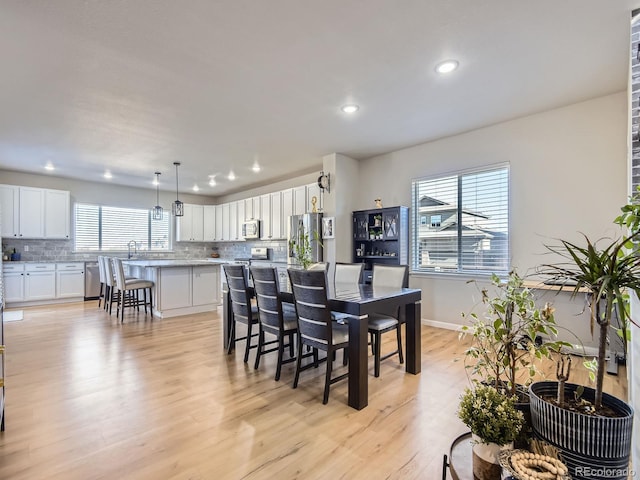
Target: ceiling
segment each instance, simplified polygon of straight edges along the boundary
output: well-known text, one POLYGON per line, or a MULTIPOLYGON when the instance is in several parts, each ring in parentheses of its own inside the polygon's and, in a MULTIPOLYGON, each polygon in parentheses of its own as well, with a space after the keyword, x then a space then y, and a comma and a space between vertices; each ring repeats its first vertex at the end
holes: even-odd
POLYGON ((320 0, 179 0, 3 0, 0 21, 0 56, 3 66, 0 78, 0 168, 45 174, 47 161, 55 167, 52 175, 151 188, 155 170, 161 172, 161 189, 175 189, 175 161, 180 161, 180 191, 189 190, 197 183, 201 194, 216 196, 322 168, 322 156, 336 152, 359 160, 524 115, 624 90, 627 86, 630 13, 640 0, 540 0, 533 2, 506 0, 320 0), (435 73, 435 64, 450 57, 461 62, 458 70, 446 76, 435 73), (351 116, 341 112, 341 105, 358 103, 360 110, 351 116), (232 169, 237 177, 233 182, 225 178, 232 169), (111 181, 102 178, 106 169, 113 174, 111 181), (256 174, 251 169, 256 162, 262 169, 256 174), (207 185, 212 174, 218 186, 207 185))

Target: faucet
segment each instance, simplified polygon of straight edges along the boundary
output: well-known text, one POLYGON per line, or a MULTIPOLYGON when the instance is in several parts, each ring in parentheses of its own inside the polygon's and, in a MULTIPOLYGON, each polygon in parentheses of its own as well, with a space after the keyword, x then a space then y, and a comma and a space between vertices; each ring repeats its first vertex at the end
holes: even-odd
POLYGON ((133 251, 136 256, 137 256, 137 242, 134 240, 132 240, 127 243, 128 248, 128 259, 131 259, 132 257, 132 243, 133 245, 133 251))

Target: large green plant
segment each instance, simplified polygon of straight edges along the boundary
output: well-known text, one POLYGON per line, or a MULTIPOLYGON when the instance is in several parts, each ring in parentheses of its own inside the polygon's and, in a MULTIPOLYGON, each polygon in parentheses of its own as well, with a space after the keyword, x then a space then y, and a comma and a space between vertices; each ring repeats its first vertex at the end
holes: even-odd
POLYGON ((602 397, 607 341, 613 318, 616 312, 625 343, 628 324, 632 321, 629 313, 627 288, 640 294, 640 258, 634 244, 640 236, 640 230, 630 235, 608 242, 603 248, 583 234, 585 245, 581 246, 561 239, 559 245, 545 247, 565 260, 558 263, 541 265, 540 272, 558 283, 573 283, 572 297, 582 291, 586 291, 591 314, 591 330, 593 335, 595 326, 599 326, 599 342, 595 380, 596 382, 594 407, 599 410, 602 405, 602 397))
POLYGON ((469 334, 473 336, 473 344, 465 351, 466 359, 471 359, 472 363, 466 365, 475 376, 479 376, 482 381, 513 395, 517 393, 517 381, 521 371, 524 371, 526 384, 530 383, 538 372, 535 359, 550 358, 552 353, 569 344, 555 339, 558 332, 554 317, 554 310, 550 304, 546 303, 543 308, 537 308, 533 291, 525 286, 523 279, 514 269, 504 281, 494 273, 491 278, 494 292, 490 293, 487 289, 481 289, 482 301, 487 310, 481 319, 475 312, 468 315, 474 320, 471 325, 462 326, 463 335, 469 334))

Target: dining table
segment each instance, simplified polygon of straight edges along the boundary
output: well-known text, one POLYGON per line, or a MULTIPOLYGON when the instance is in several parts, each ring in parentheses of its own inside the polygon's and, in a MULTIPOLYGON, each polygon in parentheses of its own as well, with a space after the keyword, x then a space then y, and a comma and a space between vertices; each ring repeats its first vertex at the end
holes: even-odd
MULTIPOLYGON (((343 284, 330 282, 327 286, 328 305, 332 311, 347 314, 345 321, 348 325, 349 335, 348 362, 348 405, 359 411, 368 405, 368 314, 400 309, 401 317, 405 323, 405 373, 416 375, 421 372, 421 289, 405 288, 374 287, 369 284, 343 284)), ((234 332, 231 327, 233 315, 226 284, 223 284, 223 340, 225 349, 234 332)), ((294 303, 292 290, 282 287, 279 294, 283 302, 294 303)), ((253 294, 251 286, 249 293, 253 294)))

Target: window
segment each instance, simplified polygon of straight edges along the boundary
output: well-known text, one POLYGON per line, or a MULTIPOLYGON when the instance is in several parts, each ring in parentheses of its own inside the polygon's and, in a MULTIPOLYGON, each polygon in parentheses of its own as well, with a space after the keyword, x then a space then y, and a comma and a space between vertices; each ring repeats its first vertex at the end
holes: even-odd
POLYGON ((137 242, 137 251, 168 251, 171 247, 170 243, 169 226, 170 214, 164 211, 163 220, 152 220, 150 211, 145 209, 136 209, 75 203, 75 250, 80 252, 87 251, 126 251, 131 240, 137 242))
POLYGON ((421 179, 412 181, 412 253, 412 270, 418 272, 476 273, 506 273, 509 269, 509 166, 502 166, 478 170, 456 173, 445 176, 421 179))

